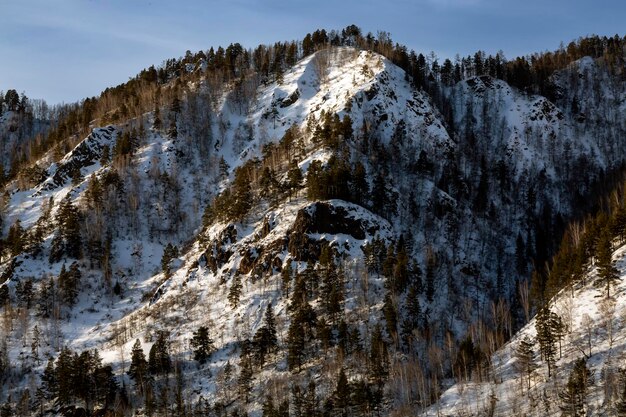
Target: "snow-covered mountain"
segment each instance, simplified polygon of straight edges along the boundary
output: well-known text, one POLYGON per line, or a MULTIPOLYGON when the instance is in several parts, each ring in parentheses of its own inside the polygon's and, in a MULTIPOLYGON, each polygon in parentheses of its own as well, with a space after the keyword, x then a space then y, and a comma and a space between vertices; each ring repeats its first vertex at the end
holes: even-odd
MULTIPOLYGON (((78 353, 95 348, 118 382, 115 397, 137 413, 165 413, 171 403, 189 410, 265 415, 269 394, 277 404, 287 399, 293 412, 308 401, 331 413, 410 415, 423 411, 453 379, 456 346, 482 328, 501 341, 522 321, 518 285, 529 277, 531 261, 543 261, 555 251, 566 223, 594 207, 598 184, 607 185, 626 159, 626 84, 600 62, 586 57, 553 74, 554 98, 527 93, 489 76, 469 77, 449 87, 433 80, 430 90, 416 89, 406 72, 376 52, 343 46, 322 49, 305 57, 272 79, 254 75, 219 84, 207 74, 185 84, 172 79, 158 90, 177 98, 137 117, 97 128, 61 159, 51 151, 31 165, 31 182, 14 181, 7 186, 3 219, 5 242, 0 289, 4 305, 2 374, 4 379, 0 399, 15 407, 28 388, 31 401, 40 386, 39 406, 58 411, 59 391, 50 391, 48 369, 64 346, 78 353), (148 389, 136 377, 136 340, 149 358, 164 336, 175 377, 152 370, 148 389), (195 337, 201 327, 207 327, 214 347, 206 364, 194 361, 195 337), (275 316, 277 344, 262 349, 270 308, 275 316), (75 282, 66 277, 69 269, 81 272, 75 282), (509 324, 501 328, 498 314, 507 314, 509 324), (349 401, 342 406, 340 389, 347 389, 349 401)), ((440 407, 453 416, 465 400, 482 405, 491 397, 476 392, 505 390, 507 381, 494 388, 486 383, 457 385, 445 392, 440 407)), ((93 404, 77 395, 74 404, 90 408, 93 404)), ((498 367, 501 380, 513 374, 498 367)))

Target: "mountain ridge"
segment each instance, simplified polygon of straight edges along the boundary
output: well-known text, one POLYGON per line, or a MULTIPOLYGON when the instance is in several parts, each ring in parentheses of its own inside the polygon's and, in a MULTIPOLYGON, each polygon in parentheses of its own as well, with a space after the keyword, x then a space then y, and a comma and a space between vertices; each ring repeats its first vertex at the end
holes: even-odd
MULTIPOLYGON (((132 407, 148 407, 146 393, 125 372, 135 339, 150 352, 165 331, 170 353, 179 368, 188 407, 208 401, 260 416, 265 393, 270 385, 277 400, 298 398, 291 388, 317 380, 313 390, 332 409, 339 371, 347 370, 349 386, 371 394, 344 407, 389 413, 417 412, 430 402, 441 380, 451 376, 453 356, 439 348, 445 338, 461 340, 467 328, 494 320, 486 305, 499 297, 505 305, 515 302, 517 281, 502 277, 528 268, 530 252, 542 252, 539 228, 574 215, 576 203, 567 188, 571 161, 584 158, 592 176, 617 168, 625 156, 607 151, 618 148, 623 127, 593 126, 607 143, 573 135, 575 122, 592 127, 593 106, 602 96, 578 104, 588 115, 579 123, 580 112, 560 108, 546 98, 526 94, 490 77, 475 77, 439 90, 439 96, 412 88, 403 70, 376 53, 344 47, 319 51, 305 58, 268 85, 251 80, 214 95, 206 83, 193 86, 166 106, 125 123, 97 129, 57 163, 46 168, 47 178, 31 189, 13 189, 5 216, 9 236, 17 218, 26 230, 28 252, 4 269, 8 297, 21 303, 17 283, 28 282, 43 289, 50 274, 61 287, 63 271, 72 260, 69 220, 62 217, 63 207, 76 207, 83 243, 76 263, 82 274, 74 303, 55 302, 56 317, 16 307, 54 331, 46 351, 52 357, 72 338, 71 349, 96 348, 132 398, 132 407), (209 326, 215 348, 209 363, 197 366, 191 360, 191 340, 202 325, 209 326), (269 349, 270 361, 257 363, 264 318, 271 306, 276 317, 279 344, 269 349), (397 375, 405 365, 415 373, 402 383, 426 388, 406 391, 394 383, 380 384, 385 375, 397 375), (246 390, 240 382, 249 367, 259 383, 246 390), (561 151, 573 136, 569 159, 561 151), (291 351, 295 341, 304 346, 301 353, 291 351), (431 368, 442 356, 441 374, 431 368), (303 301, 292 297, 305 286, 303 301), (542 216, 546 218, 534 231, 531 226, 542 216), (345 342, 345 332, 355 335, 353 342, 345 342), (240 398, 226 392, 238 388, 240 398), (329 352, 326 357, 316 357, 315 352, 329 352), (223 376, 234 369, 240 376, 223 376), (381 337, 387 346, 381 356, 381 337), (428 360, 418 352, 432 352, 428 360), (61 257, 52 255, 58 245, 61 257)), ((6 354, 41 373, 46 369, 12 338, 6 354)), ((172 385, 156 372, 151 383, 167 400, 172 385)), ((623 83, 612 81, 615 102, 625 97, 623 83)), ((599 108, 615 120, 624 106, 599 108)), ((561 104, 571 99, 569 85, 562 87, 561 104)), ((33 329, 27 322, 22 338, 33 329)), ((578 193, 592 183, 582 181, 578 193)), ((589 68, 586 58, 576 65, 589 68)))

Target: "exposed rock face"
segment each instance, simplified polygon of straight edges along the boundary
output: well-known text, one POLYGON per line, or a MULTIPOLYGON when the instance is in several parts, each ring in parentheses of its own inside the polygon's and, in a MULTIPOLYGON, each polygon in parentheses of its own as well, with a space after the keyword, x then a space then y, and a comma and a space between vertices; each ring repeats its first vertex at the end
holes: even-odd
POLYGON ((237 240, 237 231, 235 225, 230 225, 225 229, 224 229, 218 238, 209 243, 208 247, 201 257, 201 263, 206 263, 207 267, 214 273, 217 273, 218 269, 222 267, 229 260, 233 253, 230 249, 226 249, 237 240))
POLYGON ((317 202, 299 211, 289 236, 289 251, 295 260, 301 261, 318 260, 321 248, 321 239, 311 239, 309 234, 349 235, 358 240, 365 239, 366 234, 375 235, 380 229, 379 225, 363 218, 356 216, 343 206, 336 206, 326 202, 317 202))
POLYGON ((92 133, 75 148, 67 157, 60 161, 56 170, 50 179, 43 183, 42 190, 54 190, 63 186, 71 178, 73 173, 81 169, 92 165, 101 157, 103 148, 112 140, 115 129, 112 125, 105 128, 94 129, 92 133))

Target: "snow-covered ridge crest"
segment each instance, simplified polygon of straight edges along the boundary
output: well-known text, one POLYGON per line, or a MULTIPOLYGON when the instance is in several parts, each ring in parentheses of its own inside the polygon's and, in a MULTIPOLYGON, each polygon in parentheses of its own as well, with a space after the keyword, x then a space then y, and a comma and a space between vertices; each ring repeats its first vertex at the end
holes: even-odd
POLYGON ((230 128, 223 131, 225 138, 220 141, 219 149, 232 168, 248 159, 259 155, 264 145, 281 139, 289 128, 295 125, 305 131, 314 127, 324 113, 350 116, 355 131, 365 128, 379 136, 382 141, 389 141, 399 125, 407 132, 418 133, 411 136, 416 148, 439 152, 451 150, 454 145, 441 121, 442 117, 425 94, 414 89, 407 80, 405 72, 383 56, 370 51, 361 51, 348 47, 335 47, 319 51, 301 60, 278 80, 259 88, 249 113, 241 114, 224 100, 218 113, 221 125, 230 128))
POLYGON ((116 129, 113 125, 102 128, 97 128, 93 129, 89 136, 83 140, 57 163, 52 166, 50 170, 49 177, 41 184, 37 187, 38 191, 48 191, 63 187, 68 180, 71 180, 72 171, 81 169, 95 164, 100 157, 105 146, 111 147, 115 142, 115 135, 116 129))

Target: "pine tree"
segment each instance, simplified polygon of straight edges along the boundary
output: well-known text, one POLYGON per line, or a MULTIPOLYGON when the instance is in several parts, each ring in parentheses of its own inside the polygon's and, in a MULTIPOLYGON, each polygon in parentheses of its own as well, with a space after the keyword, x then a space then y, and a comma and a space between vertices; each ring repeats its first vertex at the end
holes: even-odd
POLYGON ((289 369, 293 371, 295 368, 299 372, 304 360, 304 352, 306 340, 305 337, 305 330, 302 324, 297 320, 292 320, 288 329, 287 340, 287 361, 289 369))
POLYGON ((290 259, 286 265, 281 272, 281 287, 284 298, 289 298, 289 293, 292 277, 293 271, 290 259))
POLYGON ((348 416, 348 407, 350 406, 351 388, 344 370, 345 369, 341 368, 337 381, 337 385, 333 394, 333 400, 335 408, 339 413, 338 415, 343 417, 348 416))
POLYGON ((47 400, 51 400, 57 396, 58 392, 58 382, 57 375, 53 359, 49 359, 45 369, 41 377, 42 385, 42 389, 44 396, 47 400))
POLYGON ((168 374, 171 370, 171 361, 169 353, 169 344, 167 340, 168 334, 164 331, 157 331, 157 338, 155 342, 152 346, 149 352, 149 370, 153 375, 162 374, 168 374))
MULTIPOLYGON (((24 280, 20 280, 16 285, 15 290, 16 296, 18 300, 18 304, 22 307, 28 310, 31 308, 34 297, 33 281, 30 279, 26 279, 24 280)), ((1 301, 0 305, 2 305, 1 301)))
POLYGON ((248 340, 244 340, 241 344, 241 348, 239 364, 240 371, 238 379, 239 394, 241 399, 247 404, 249 401, 249 396, 252 389, 253 378, 254 378, 252 363, 252 343, 248 340))
POLYGON ((8 248, 10 249, 12 256, 15 256, 22 252, 24 245, 24 239, 25 235, 24 231, 18 218, 13 225, 9 229, 7 237, 5 241, 8 248))
POLYGON ((534 362, 534 342, 529 336, 525 336, 520 342, 514 352, 515 364, 516 369, 522 374, 526 374, 528 381, 528 389, 532 388, 531 387, 531 375, 534 370, 536 366, 534 362))
POLYGON ((273 398, 271 395, 267 395, 265 401, 263 402, 262 409, 262 413, 263 411, 262 417, 276 417, 276 411, 274 403, 273 398))
POLYGON ((153 130, 160 130, 162 126, 162 123, 160 115, 160 111, 158 105, 156 105, 154 111, 153 126, 153 130))
POLYGON ((270 302, 265 314, 264 324, 255 334, 253 341, 254 350, 255 354, 255 358, 259 366, 263 366, 265 362, 265 358, 267 354, 274 351, 277 345, 277 340, 275 320, 272 306, 270 302))
POLYGON ((398 317, 397 310, 389 292, 388 292, 384 299, 383 309, 382 309, 385 321, 387 326, 387 330, 392 339, 395 339, 397 332, 397 321, 398 317))
POLYGON ((190 343, 193 349, 194 355, 194 359, 200 363, 200 364, 204 364, 211 355, 214 349, 213 345, 213 341, 209 335, 208 328, 205 326, 200 326, 197 331, 193 333, 193 336, 190 343))
POLYGON ((171 268, 170 268, 172 260, 179 256, 178 249, 175 245, 168 243, 164 249, 163 255, 161 261, 161 267, 165 276, 169 278, 171 275, 171 268))
POLYGON ((557 340, 554 334, 550 321, 551 311, 546 306, 545 308, 540 309, 536 316, 536 321, 535 325, 537 333, 537 341, 539 342, 542 359, 548 364, 548 377, 551 377, 553 367, 556 360, 556 355, 557 351, 556 342, 557 340))
POLYGON ((369 353, 370 375, 380 389, 384 384, 384 382, 388 374, 388 361, 387 344, 383 337, 382 331, 380 325, 377 324, 374 328, 371 338, 369 353))
POLYGON ((287 176, 287 189, 288 187, 290 198, 295 192, 297 196, 297 191, 302 187, 303 175, 301 170, 294 159, 290 164, 289 170, 287 176))
POLYGON ((231 280, 233 281, 229 289, 229 292, 227 297, 231 308, 235 309, 239 303, 240 295, 241 297, 242 286, 241 279, 240 275, 236 273, 231 280))
POLYGON ((131 364, 127 374, 134 380, 137 387, 140 393, 144 393, 145 384, 148 373, 148 362, 146 361, 144 352, 141 343, 137 338, 131 350, 131 364))
POLYGON ((77 259, 80 258, 81 246, 80 213, 73 203, 69 193, 68 193, 61 203, 58 210, 56 220, 59 227, 60 236, 63 240, 63 252, 69 257, 77 259))
POLYGON ((75 304, 79 289, 80 280, 82 275, 77 262, 73 262, 69 270, 65 270, 65 264, 63 265, 58 278, 58 283, 61 296, 65 304, 71 307, 75 304))
POLYGON ((606 298, 610 298, 610 287, 620 279, 619 272, 615 267, 612 258, 612 242, 611 244, 612 237, 608 228, 606 228, 600 236, 596 249, 596 256, 598 272, 598 276, 597 283, 606 289, 606 298))
POLYGON ((565 389, 559 395, 562 402, 561 408, 563 416, 570 417, 581 417, 587 415, 585 408, 588 388, 593 384, 593 373, 587 368, 585 358, 580 358, 575 362, 574 367, 570 373, 565 389))

